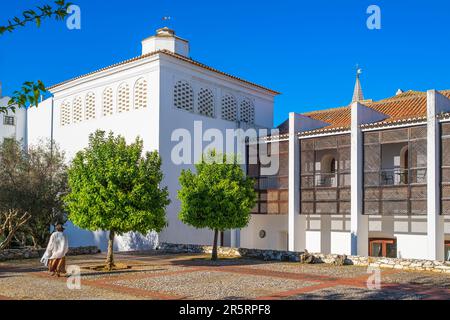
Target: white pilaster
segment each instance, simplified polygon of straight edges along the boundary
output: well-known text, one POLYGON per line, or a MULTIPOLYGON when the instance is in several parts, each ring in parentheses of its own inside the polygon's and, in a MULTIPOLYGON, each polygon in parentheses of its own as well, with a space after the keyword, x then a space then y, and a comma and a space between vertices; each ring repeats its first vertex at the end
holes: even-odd
POLYGON ((440 213, 440 130, 438 120, 436 116, 439 113, 450 107, 450 101, 435 90, 429 90, 427 93, 427 237, 428 259, 433 260, 444 260, 444 218, 440 213))
POLYGON ((296 133, 300 130, 299 120, 296 117, 296 113, 289 113, 289 182, 288 224, 288 250, 293 251, 304 251, 306 244, 306 218, 300 215, 300 143, 296 133))
POLYGON ((363 109, 360 103, 356 102, 351 105, 351 251, 352 255, 357 255, 368 256, 368 216, 363 215, 363 138, 360 126, 363 109))

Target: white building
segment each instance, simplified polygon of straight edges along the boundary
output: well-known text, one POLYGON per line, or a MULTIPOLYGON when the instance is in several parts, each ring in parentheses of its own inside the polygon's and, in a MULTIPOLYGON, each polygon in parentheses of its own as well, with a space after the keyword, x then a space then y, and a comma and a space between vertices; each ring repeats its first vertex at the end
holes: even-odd
MULTIPOLYGON (((279 169, 276 175, 263 175, 260 164, 247 163, 247 174, 257 179, 258 202, 247 229, 225 233, 222 244, 252 248, 275 249, 329 253, 436 259, 443 260, 450 252, 450 91, 406 92, 399 91, 395 96, 378 101, 364 100, 358 76, 352 104, 344 107, 301 114, 291 113, 288 120, 279 127, 281 134, 264 138, 260 145, 279 145, 279 169)), ((217 129, 223 133, 228 129, 247 128, 273 128, 274 91, 214 69, 189 58, 189 43, 175 35, 172 30, 164 28, 142 42, 142 55, 61 83, 48 88, 54 96, 28 112, 28 142, 33 143, 42 138, 53 138, 66 152, 69 159, 88 144, 88 135, 99 129, 122 135, 130 142, 140 135, 146 150, 158 150, 163 160, 164 184, 168 186, 172 202, 167 211, 169 225, 159 236, 160 241, 175 243, 211 244, 212 232, 208 230, 196 230, 181 223, 178 218, 179 202, 176 197, 179 186, 178 179, 181 169, 194 167, 191 162, 179 165, 171 153, 179 141, 176 133, 181 129, 193 136, 189 158, 199 157, 209 143, 202 133, 209 129, 217 129)), ((71 246, 95 244, 105 249, 106 233, 82 231, 72 226, 69 230, 71 246)), ((118 239, 118 249, 128 250, 152 246, 156 241, 157 235, 140 236, 128 235, 118 239)))
POLYGON ((262 141, 260 145, 278 143, 279 147, 280 169, 277 175, 261 175, 259 164, 248 164, 248 175, 256 178, 259 197, 258 205, 254 208, 250 225, 241 232, 240 243, 242 247, 318 252, 326 253, 382 256, 425 259, 450 260, 450 90, 421 92, 399 90, 395 96, 378 101, 364 100, 358 75, 352 104, 344 107, 301 114, 291 113, 288 120, 280 126, 281 134, 262 141))
MULTIPOLYGON (((26 144, 26 133, 27 113, 25 109, 16 109, 15 112, 9 111, 6 113, 0 113, 0 144, 6 139, 14 139, 23 143, 26 144)), ((10 97, 2 97, 2 86, 0 82, 0 106, 5 106, 9 103, 10 97)))
MULTIPOLYGON (((222 131, 242 127, 272 128, 274 100, 277 92, 209 67, 191 59, 189 55, 189 43, 175 35, 174 31, 164 28, 157 31, 156 35, 142 41, 142 55, 58 84, 48 88, 54 97, 44 101, 38 107, 28 110, 28 135, 30 145, 42 138, 53 138, 66 153, 69 160, 78 151, 87 146, 89 134, 99 129, 122 135, 131 143, 139 135, 143 140, 145 150, 158 150, 162 158, 165 178, 163 184, 168 186, 172 202, 167 211, 169 225, 159 236, 160 241, 179 243, 206 244, 212 241, 212 232, 207 230, 196 230, 181 223, 178 218, 179 202, 176 197, 179 187, 178 178, 182 169, 193 168, 191 164, 178 165, 172 161, 171 152, 178 141, 172 141, 172 135, 176 129, 185 129, 194 136, 199 134, 194 129, 194 121, 200 121, 203 131, 213 128, 222 131)), ((89 232, 69 227, 69 239, 72 246, 95 244, 104 249, 106 245, 106 237, 104 232, 89 232)), ((155 242, 155 235, 150 235, 146 238, 129 235, 118 239, 118 248, 123 250, 147 247, 155 242)), ((236 232, 224 235, 224 244, 237 244, 236 232)), ((191 152, 193 157, 199 157, 207 143, 201 147, 193 143, 191 152)))

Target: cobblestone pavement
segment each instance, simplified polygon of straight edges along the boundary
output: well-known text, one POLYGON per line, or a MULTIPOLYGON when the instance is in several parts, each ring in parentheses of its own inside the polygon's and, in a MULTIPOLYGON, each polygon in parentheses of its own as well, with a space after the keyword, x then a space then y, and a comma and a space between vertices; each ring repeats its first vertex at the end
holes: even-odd
POLYGON ((377 274, 369 273, 366 267, 346 266, 339 267, 323 264, 311 265, 283 262, 271 262, 249 259, 223 259, 217 262, 211 262, 206 255, 160 255, 139 253, 141 254, 116 254, 116 261, 130 265, 130 269, 108 273, 96 272, 85 267, 102 264, 105 258, 103 254, 88 256, 68 257, 68 265, 81 266, 81 289, 69 289, 67 283, 75 283, 73 279, 50 277, 38 260, 25 260, 0 263, 0 300, 9 299, 46 299, 95 300, 118 299, 126 300, 145 299, 256 299, 260 300, 271 299, 343 299, 347 300, 352 299, 450 299, 450 275, 427 272, 409 272, 397 270, 380 270, 380 285, 375 281, 377 274))

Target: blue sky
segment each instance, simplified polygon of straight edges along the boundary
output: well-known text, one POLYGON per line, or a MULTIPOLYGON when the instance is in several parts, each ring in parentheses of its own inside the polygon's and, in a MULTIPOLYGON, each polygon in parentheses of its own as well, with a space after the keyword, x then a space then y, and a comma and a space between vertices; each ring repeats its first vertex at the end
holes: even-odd
MULTIPOLYGON (((68 30, 63 22, 44 21, 41 29, 31 25, 0 37, 0 79, 3 83, 4 94, 10 94, 26 80, 42 79, 47 86, 140 54, 140 41, 164 25, 163 16, 173 17, 168 25, 176 30, 178 35, 190 41, 192 58, 211 66, 282 92, 276 100, 275 111, 275 124, 282 122, 290 111, 302 112, 345 105, 351 100, 354 82, 355 66, 358 62, 363 69, 362 84, 366 98, 380 99, 393 94, 398 88, 419 90, 450 89, 450 2, 443 0, 420 1, 416 0, 347 0, 337 1, 327 0, 301 1, 297 0, 259 1, 230 0, 226 1, 132 0, 122 1, 72 0, 82 8, 82 30, 68 30), (367 7, 376 3, 381 9, 382 30, 370 30, 366 27, 367 7)), ((50 1, 15 0, 1 3, 0 24, 27 9, 50 1)))

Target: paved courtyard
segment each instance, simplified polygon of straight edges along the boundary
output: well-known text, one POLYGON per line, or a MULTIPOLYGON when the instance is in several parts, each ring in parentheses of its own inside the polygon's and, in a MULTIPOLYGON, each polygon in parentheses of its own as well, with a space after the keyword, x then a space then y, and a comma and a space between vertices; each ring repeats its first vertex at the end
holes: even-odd
POLYGON ((129 265, 132 269, 107 273, 93 271, 83 267, 101 264, 104 260, 104 254, 88 256, 68 257, 68 265, 77 265, 81 267, 81 288, 77 290, 67 289, 67 278, 50 277, 37 260, 26 260, 0 263, 0 299, 119 299, 123 300, 146 299, 187 299, 191 300, 202 299, 214 300, 219 299, 338 299, 446 299, 450 299, 450 275, 427 272, 412 272, 393 270, 381 270, 381 289, 369 288, 367 284, 370 275, 365 267, 347 266, 337 267, 323 264, 311 265, 283 262, 271 262, 249 259, 224 259, 217 262, 210 262, 205 255, 184 255, 126 254, 116 255, 116 261, 129 265))

